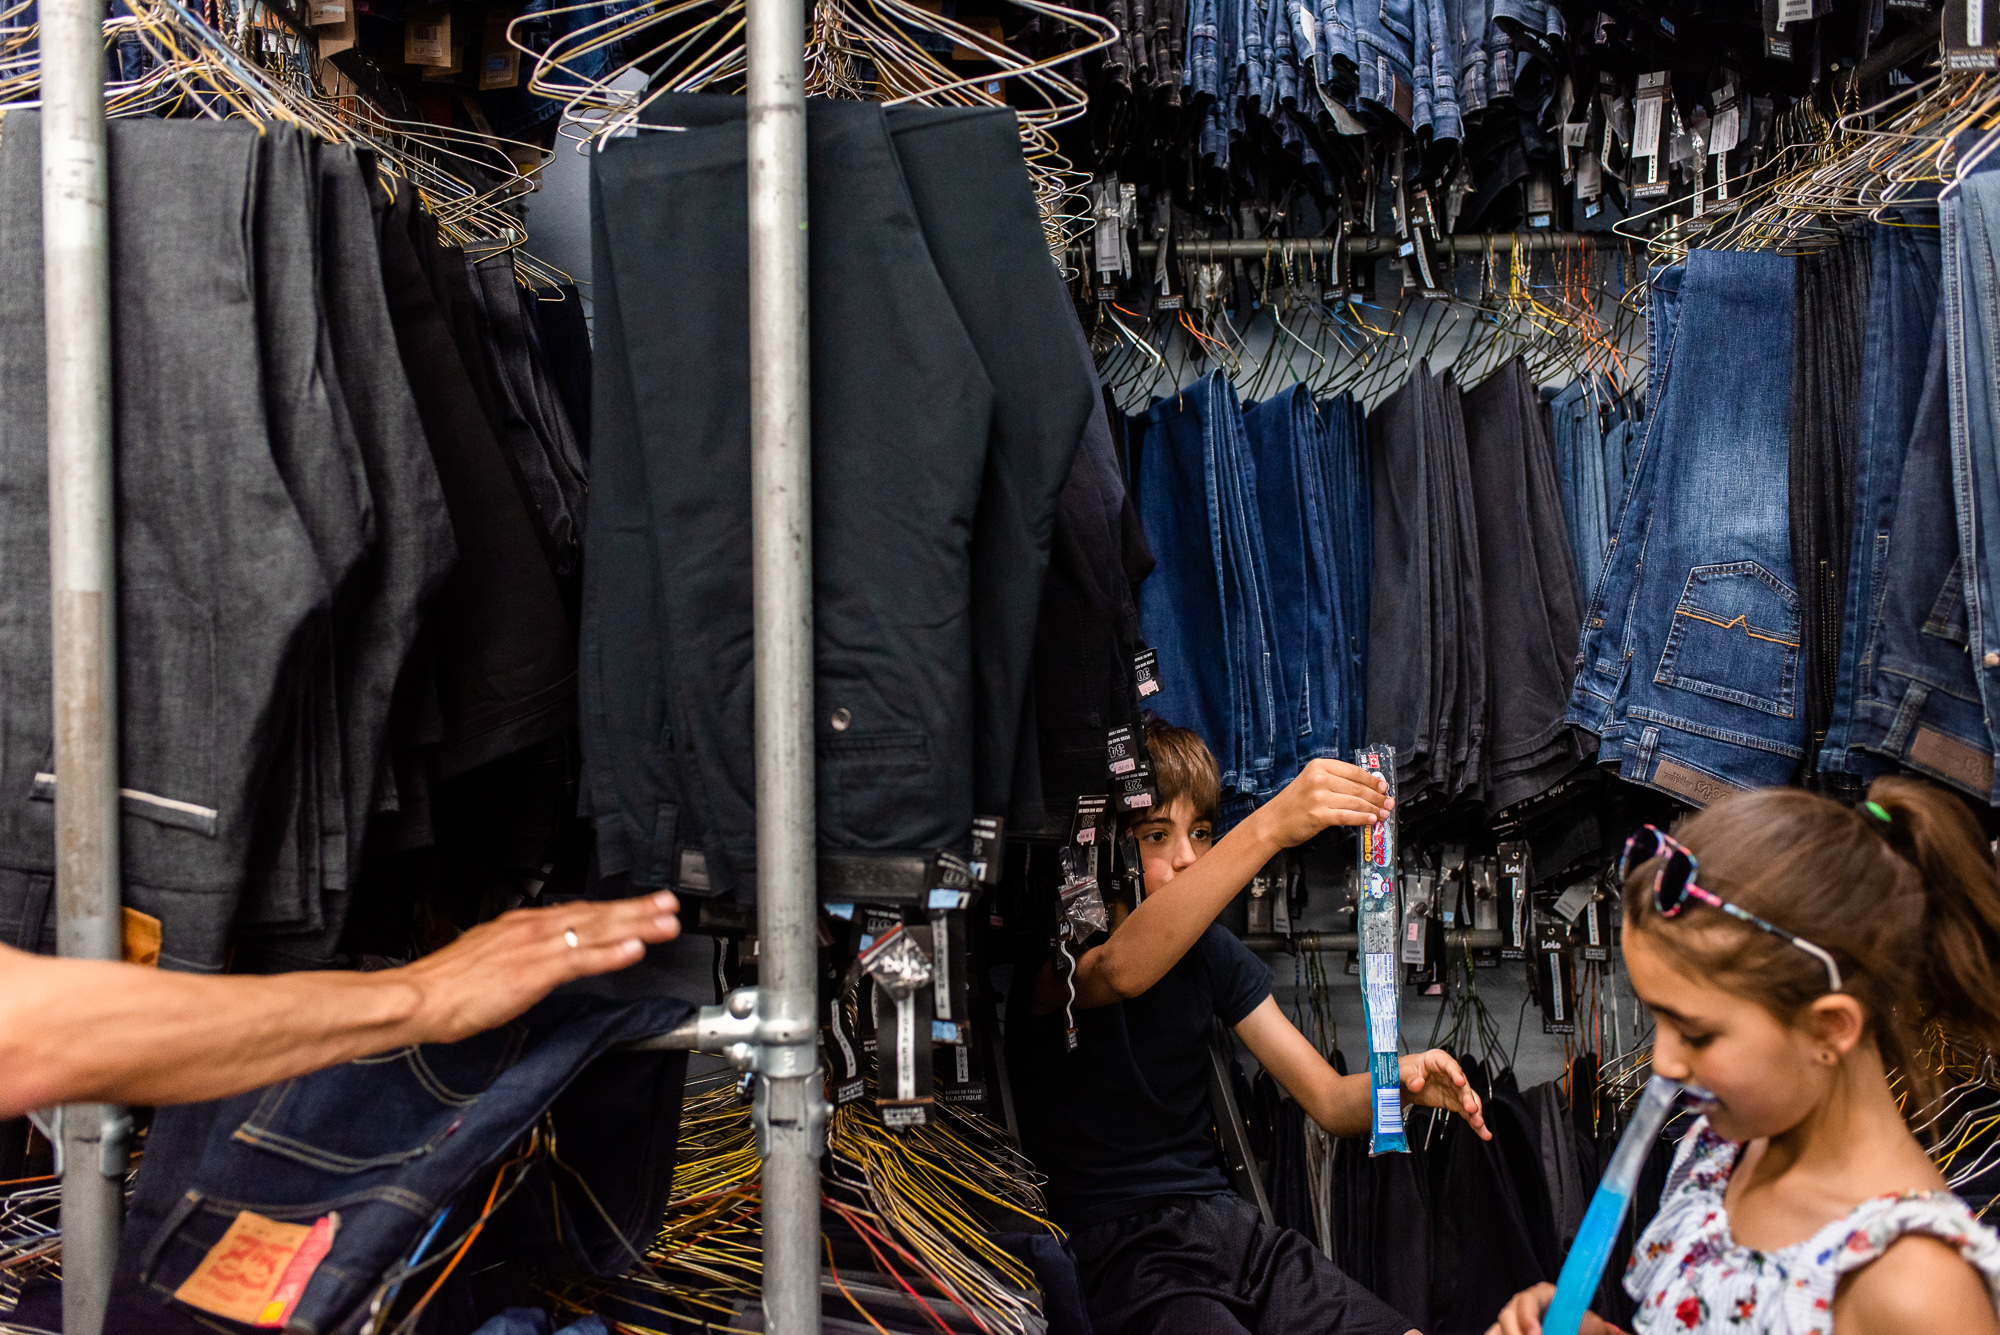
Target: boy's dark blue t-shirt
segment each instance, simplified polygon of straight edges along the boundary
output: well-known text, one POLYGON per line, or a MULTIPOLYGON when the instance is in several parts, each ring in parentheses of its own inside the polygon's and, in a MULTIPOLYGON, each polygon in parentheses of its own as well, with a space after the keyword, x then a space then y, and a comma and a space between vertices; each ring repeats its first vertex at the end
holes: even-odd
POLYGON ((1214 924, 1160 981, 1141 996, 1076 1014, 1081 1047, 1074 1054, 1065 1052, 1063 1011, 1036 1017, 1031 1010, 1034 970, 1018 974, 1009 1005, 1008 1061, 1025 1151, 1049 1178, 1050 1213, 1061 1226, 1072 1229, 1146 1208, 1150 1197, 1221 1194, 1231 1190, 1214 1138, 1207 1089, 1208 1042, 1214 1018, 1234 1027, 1272 994, 1273 972, 1231 933, 1214 924))

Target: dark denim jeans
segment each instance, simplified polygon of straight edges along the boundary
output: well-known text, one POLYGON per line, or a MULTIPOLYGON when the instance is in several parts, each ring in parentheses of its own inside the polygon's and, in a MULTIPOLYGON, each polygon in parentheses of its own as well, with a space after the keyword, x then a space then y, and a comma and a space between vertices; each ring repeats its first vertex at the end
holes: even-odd
MULTIPOLYGON (((1968 647, 1989 734, 2000 711, 2000 522, 2000 462, 1993 447, 2000 434, 2000 292, 2000 176, 1991 163, 1942 193, 1943 257, 1952 457, 1960 549, 1964 560, 1968 647)), ((2000 803, 2000 786, 1989 791, 1988 802, 2000 803)))
POLYGON ((1701 806, 1732 790, 1788 782, 1804 752, 1799 608, 1791 562, 1788 515, 1793 268, 1785 256, 1696 251, 1687 260, 1665 376, 1655 403, 1652 439, 1660 446, 1647 485, 1652 500, 1635 567, 1620 706, 1625 720, 1621 775, 1701 806))
POLYGON ((1655 494, 1655 478, 1664 444, 1658 407, 1676 348, 1674 334, 1679 322, 1687 267, 1677 264, 1654 271, 1649 288, 1648 416, 1637 434, 1637 447, 1629 456, 1626 489, 1595 585, 1585 608, 1567 719, 1600 737, 1599 761, 1620 764, 1624 721, 1622 694, 1632 657, 1632 615, 1640 563, 1655 494))
MULTIPOLYGON (((590 1078, 592 1061, 622 1042, 666 1031, 689 1013, 688 1002, 641 993, 645 968, 564 988, 509 1025, 461 1042, 404 1049, 331 1068, 225 1100, 161 1109, 153 1124, 123 1232, 106 1330, 111 1335, 214 1329, 170 1297, 243 1209, 280 1222, 308 1224, 332 1212, 341 1217, 332 1249, 309 1282, 287 1329, 317 1335, 354 1331, 367 1320, 374 1295, 407 1275, 406 1259, 425 1230, 490 1170, 575 1080, 590 1078)), ((623 1080, 593 1091, 597 1114, 613 1118, 629 1153, 608 1178, 600 1171, 585 1178, 595 1192, 610 1192, 622 1245, 588 1212, 576 1217, 596 1232, 577 1243, 579 1261, 621 1267, 648 1238, 671 1185, 674 1130, 684 1053, 618 1055, 623 1080), (619 1108, 629 1103, 666 1120, 637 1138, 619 1108)), ((574 1122, 555 1150, 588 1152, 591 1127, 574 1122)), ((458 1210, 441 1235, 454 1236, 477 1216, 477 1202, 458 1210)))
POLYGON ((1458 140, 1463 138, 1464 128, 1458 83, 1460 62, 1457 34, 1448 0, 1413 0, 1413 123, 1417 131, 1429 130, 1432 141, 1458 140))
POLYGON ((1409 126, 1415 125, 1415 63, 1416 7, 1427 0, 1354 0, 1356 62, 1359 103, 1371 104, 1409 126))
POLYGON ((1994 780, 1992 746, 1980 696, 1978 673, 1969 655, 1968 583, 1959 526, 1940 523, 1940 517, 1956 509, 1956 485, 1962 476, 1954 468, 1949 385, 1948 315, 1940 305, 1881 560, 1881 592, 1870 644, 1871 676, 1855 702, 1848 735, 1850 743, 1987 800, 1994 780))
POLYGON ((1373 546, 1366 413, 1352 395, 1341 395, 1318 404, 1324 453, 1323 475, 1327 480, 1331 508, 1327 518, 1333 539, 1341 613, 1342 649, 1340 697, 1345 703, 1341 735, 1354 740, 1364 738, 1367 677, 1367 654, 1373 546))
POLYGON ((1339 694, 1338 645, 1344 639, 1330 522, 1334 513, 1325 478, 1319 416, 1308 389, 1302 385, 1244 411, 1245 432, 1255 470, 1257 508, 1269 571, 1272 617, 1276 635, 1280 748, 1290 754, 1274 777, 1273 786, 1283 786, 1312 758, 1337 758, 1344 753, 1339 724, 1344 703, 1339 694))
POLYGON ((1256 482, 1234 387, 1219 371, 1149 409, 1136 492, 1141 518, 1158 563, 1140 594, 1141 626, 1159 656, 1162 691, 1151 699, 1159 717, 1200 732, 1216 755, 1225 788, 1255 796, 1269 791, 1279 762, 1278 710, 1267 568, 1255 495, 1256 482))
POLYGON ((1922 405, 1941 289, 1941 243, 1937 233, 1917 224, 1937 221, 1927 209, 1899 224, 1877 224, 1873 229, 1873 257, 1854 476, 1853 530, 1841 634, 1840 663, 1829 730, 1820 755, 1819 770, 1865 781, 1884 767, 1867 755, 1852 729, 1858 702, 1872 694, 1878 653, 1876 626, 1882 611, 1891 550, 1891 530, 1902 488, 1912 431, 1922 405))
POLYGON ((1600 431, 1596 397, 1585 380, 1578 380, 1554 395, 1550 401, 1549 412, 1563 512, 1570 536, 1579 598, 1586 598, 1603 563, 1609 540, 1610 504, 1604 470, 1605 449, 1600 431))

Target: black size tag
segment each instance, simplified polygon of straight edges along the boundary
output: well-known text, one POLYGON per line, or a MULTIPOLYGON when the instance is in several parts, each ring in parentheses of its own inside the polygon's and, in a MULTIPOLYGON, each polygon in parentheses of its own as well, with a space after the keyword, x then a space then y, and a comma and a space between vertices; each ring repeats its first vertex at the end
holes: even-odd
POLYGON ((1151 773, 1150 760, 1141 741, 1137 739, 1129 725, 1111 728, 1107 735, 1107 767, 1109 776, 1115 780, 1132 777, 1145 777, 1151 773))
POLYGON ((1135 693, 1141 702, 1162 690, 1158 672, 1157 652, 1147 647, 1133 656, 1133 676, 1135 693))
POLYGON ((1113 781, 1113 795, 1119 811, 1128 813, 1151 808, 1158 801, 1151 774, 1129 776, 1113 781))
POLYGON ((1081 847, 1092 847, 1097 843, 1100 829, 1107 823, 1107 798, 1101 794, 1086 794, 1079 796, 1070 834, 1070 845, 1081 847))

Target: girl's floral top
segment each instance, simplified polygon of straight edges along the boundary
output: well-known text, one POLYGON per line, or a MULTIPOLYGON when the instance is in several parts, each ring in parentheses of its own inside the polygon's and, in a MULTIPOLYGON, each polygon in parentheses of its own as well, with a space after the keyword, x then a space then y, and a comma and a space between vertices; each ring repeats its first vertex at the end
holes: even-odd
POLYGON ((1832 1335, 1832 1303, 1841 1277, 1877 1259, 1893 1242, 1908 1234, 1930 1235, 1956 1248, 1982 1274, 2000 1310, 2000 1235, 1979 1221, 1956 1195, 1946 1192, 1888 1195, 1871 1199, 1802 1242, 1771 1252, 1738 1245, 1731 1236, 1723 1196, 1741 1147, 1716 1135, 1703 1118, 1679 1149, 1655 1218, 1636 1244, 1625 1277, 1626 1290, 1640 1305, 1634 1322, 1640 1335, 1685 1335, 1689 1332, 1721 1332, 1737 1335, 1832 1335))

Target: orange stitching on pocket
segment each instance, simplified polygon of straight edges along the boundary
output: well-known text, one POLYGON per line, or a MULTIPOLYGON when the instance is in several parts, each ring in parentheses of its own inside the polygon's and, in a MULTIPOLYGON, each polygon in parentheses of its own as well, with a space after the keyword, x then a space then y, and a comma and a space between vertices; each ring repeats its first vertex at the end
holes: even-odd
POLYGON ((1741 614, 1731 622, 1724 622, 1695 610, 1683 608, 1681 614, 1697 619, 1724 629, 1733 629, 1742 628, 1747 636, 1795 649, 1799 647, 1797 642, 1757 632, 1747 625, 1747 614, 1741 614))

